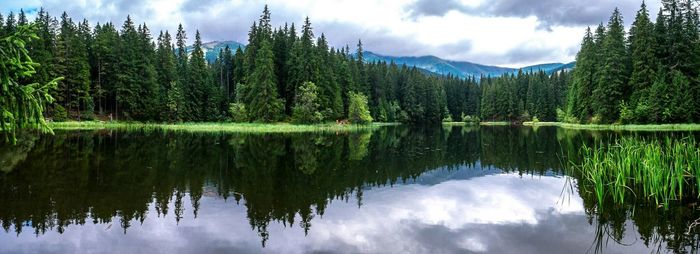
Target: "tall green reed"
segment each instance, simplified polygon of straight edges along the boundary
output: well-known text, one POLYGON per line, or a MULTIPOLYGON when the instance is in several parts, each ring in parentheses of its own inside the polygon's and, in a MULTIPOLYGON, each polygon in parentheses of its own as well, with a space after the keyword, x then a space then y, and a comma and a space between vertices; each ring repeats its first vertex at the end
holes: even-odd
POLYGON ((635 137, 624 137, 611 144, 606 145, 598 143, 592 146, 584 145, 581 149, 582 161, 578 163, 572 163, 573 168, 580 171, 584 185, 592 188, 601 209, 606 199, 610 197, 615 204, 623 204, 629 195, 644 201, 652 201, 657 205, 666 208, 674 201, 682 201, 688 198, 698 198, 700 193, 700 148, 692 135, 681 139, 666 136, 663 140, 635 137))

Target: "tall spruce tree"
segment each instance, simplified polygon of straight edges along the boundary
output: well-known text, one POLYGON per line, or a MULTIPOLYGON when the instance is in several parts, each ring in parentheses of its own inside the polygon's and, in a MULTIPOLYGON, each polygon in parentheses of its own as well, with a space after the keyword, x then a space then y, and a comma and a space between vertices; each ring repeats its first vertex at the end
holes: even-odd
POLYGON ((654 32, 654 25, 651 21, 644 1, 641 7, 630 30, 629 40, 632 65, 632 71, 629 86, 633 91, 630 98, 631 107, 635 109, 641 98, 644 98, 655 77, 655 71, 658 66, 655 49, 657 48, 656 39, 654 32))
POLYGON ((263 40, 260 48, 256 54, 255 68, 249 79, 249 93, 253 96, 248 96, 247 108, 249 108, 250 115, 254 121, 269 122, 273 122, 279 120, 283 111, 283 101, 278 98, 276 79, 274 72, 274 57, 270 43, 266 40, 263 40))
POLYGON ((192 52, 187 66, 188 78, 183 90, 185 99, 185 107, 187 119, 195 121, 203 121, 207 120, 208 102, 209 104, 208 91, 208 87, 209 85, 207 65, 204 57, 204 53, 202 47, 202 43, 199 31, 197 31, 195 37, 195 42, 192 48, 192 52))
POLYGON ((615 122, 619 117, 619 111, 620 103, 629 96, 629 92, 626 86, 628 79, 628 58, 625 40, 625 32, 624 25, 621 14, 616 7, 608 23, 607 32, 603 41, 602 50, 602 63, 596 86, 593 92, 593 105, 596 115, 600 117, 602 122, 615 122))

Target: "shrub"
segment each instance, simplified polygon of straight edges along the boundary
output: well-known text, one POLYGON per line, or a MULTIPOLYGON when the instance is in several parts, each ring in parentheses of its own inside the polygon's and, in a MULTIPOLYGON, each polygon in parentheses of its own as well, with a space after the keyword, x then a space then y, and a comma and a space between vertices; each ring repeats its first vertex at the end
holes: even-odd
POLYGON ((624 101, 620 103, 620 121, 625 124, 635 122, 635 113, 633 109, 625 102, 624 101))
POLYGON ((229 106, 229 112, 231 119, 231 121, 236 122, 247 122, 249 121, 249 117, 245 106, 243 103, 231 103, 229 106))
POLYGON ((54 112, 53 119, 54 121, 59 122, 67 121, 68 119, 68 114, 66 110, 63 106, 56 104, 54 108, 54 112))

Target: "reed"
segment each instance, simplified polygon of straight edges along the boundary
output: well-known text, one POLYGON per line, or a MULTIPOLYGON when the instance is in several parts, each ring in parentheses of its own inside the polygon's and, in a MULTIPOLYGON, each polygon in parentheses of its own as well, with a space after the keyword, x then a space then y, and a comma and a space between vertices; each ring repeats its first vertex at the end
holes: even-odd
POLYGON ((623 204, 629 195, 634 195, 638 199, 645 201, 652 201, 658 206, 662 206, 666 208, 673 202, 697 198, 700 192, 700 148, 692 135, 679 139, 668 137, 661 140, 632 137, 624 137, 609 145, 597 144, 591 147, 584 145, 581 149, 582 161, 578 163, 572 163, 574 169, 579 171, 585 184, 592 188, 601 208, 606 198, 611 198, 614 203, 623 204))

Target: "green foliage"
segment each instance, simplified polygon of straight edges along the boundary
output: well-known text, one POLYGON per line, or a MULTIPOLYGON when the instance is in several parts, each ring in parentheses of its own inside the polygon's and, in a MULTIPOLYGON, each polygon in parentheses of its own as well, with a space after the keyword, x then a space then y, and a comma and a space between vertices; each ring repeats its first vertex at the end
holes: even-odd
POLYGON ((229 113, 231 121, 238 123, 240 123, 249 122, 249 118, 248 113, 244 104, 240 103, 231 103, 229 107, 229 113))
POLYGON ((475 116, 467 115, 462 115, 461 119, 463 123, 464 122, 470 124, 476 124, 480 123, 480 121, 479 117, 475 116))
POLYGON ((692 136, 678 140, 667 138, 662 141, 632 137, 626 137, 608 146, 598 145, 591 147, 584 145, 581 150, 584 160, 580 163, 573 163, 575 169, 582 173, 585 180, 583 184, 591 186, 595 192, 600 209, 606 199, 611 198, 615 203, 623 204, 626 198, 631 194, 644 201, 653 201, 657 206, 662 205, 667 209, 673 201, 681 201, 685 198, 696 198, 700 192, 700 163, 700 148, 692 136))
POLYGON ((268 41, 263 39, 260 50, 257 53, 254 71, 250 77, 250 89, 247 103, 248 109, 251 117, 253 121, 272 122, 279 120, 284 109, 284 104, 282 100, 278 98, 276 80, 274 72, 273 52, 268 41))
POLYGON ((293 113, 292 118, 295 123, 301 123, 305 124, 316 123, 323 121, 323 115, 318 111, 319 107, 318 96, 318 89, 313 82, 304 82, 299 88, 297 94, 296 104, 293 109, 293 113))
POLYGON ((182 120, 181 116, 183 115, 184 105, 184 98, 181 90, 179 85, 175 81, 171 81, 170 85, 167 89, 167 93, 166 108, 167 111, 166 120, 170 122, 177 122, 182 120))
POLYGON ((607 31, 603 40, 602 51, 599 73, 593 93, 593 99, 592 104, 595 114, 600 117, 601 121, 607 123, 616 121, 619 116, 619 108, 620 102, 629 96, 626 88, 628 77, 627 66, 629 66, 626 46, 624 25, 620 11, 616 8, 607 25, 607 31))
POLYGON ((620 106, 620 115, 619 120, 620 118, 621 123, 625 124, 634 122, 635 118, 635 113, 633 109, 631 108, 627 102, 623 101, 620 106))
POLYGON ((697 78, 700 70, 700 43, 697 8, 689 1, 665 0, 655 23, 651 22, 646 5, 643 3, 631 27, 629 35, 626 39, 621 15, 616 8, 605 30, 601 25, 593 36, 588 29, 577 58, 572 86, 567 97, 567 113, 585 122, 596 123, 610 123, 619 120, 624 123, 687 123, 700 120, 700 104, 697 99, 700 95, 700 83, 697 78))
POLYGON ((349 92, 348 95, 349 105, 349 109, 348 118, 351 123, 358 124, 370 124, 373 120, 369 111, 367 97, 361 93, 349 92))
POLYGON ((53 109, 53 119, 51 120, 58 122, 63 122, 68 120, 68 114, 66 110, 63 106, 56 104, 53 109))
POLYGON ((26 46, 28 42, 37 38, 34 27, 28 26, 21 26, 12 34, 0 37, 0 130, 4 133, 6 141, 10 139, 13 143, 17 142, 15 136, 18 129, 27 128, 38 129, 45 132, 52 132, 51 128, 47 126, 43 115, 46 104, 54 102, 54 98, 48 92, 56 87, 61 78, 55 79, 45 84, 36 83, 22 84, 20 80, 31 78, 35 73, 35 64, 29 56, 26 46))

